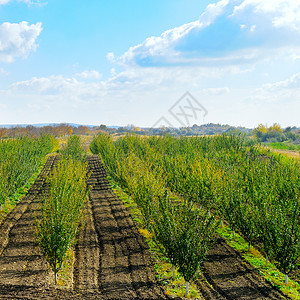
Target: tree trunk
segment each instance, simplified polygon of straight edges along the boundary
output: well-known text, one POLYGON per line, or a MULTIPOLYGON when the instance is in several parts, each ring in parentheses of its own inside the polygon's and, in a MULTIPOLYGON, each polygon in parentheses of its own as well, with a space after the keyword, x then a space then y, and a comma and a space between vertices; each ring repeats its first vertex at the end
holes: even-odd
POLYGON ((173 264, 172 266, 173 276, 173 280, 175 280, 175 268, 173 264))
POLYGON ((288 285, 288 276, 289 275, 285 274, 285 284, 288 285))

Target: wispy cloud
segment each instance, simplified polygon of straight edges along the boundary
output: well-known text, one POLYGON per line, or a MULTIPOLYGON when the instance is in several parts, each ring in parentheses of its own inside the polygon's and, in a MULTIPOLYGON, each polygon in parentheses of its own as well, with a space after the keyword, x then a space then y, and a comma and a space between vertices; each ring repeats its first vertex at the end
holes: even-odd
POLYGON ((264 84, 262 88, 269 91, 274 91, 290 89, 300 89, 300 73, 296 73, 298 74, 294 74, 288 78, 284 80, 273 83, 270 83, 264 84))
POLYGON ((103 76, 97 71, 93 70, 88 70, 84 71, 80 73, 76 73, 76 75, 75 76, 79 78, 86 79, 99 79, 103 76))
MULTIPOLYGON (((28 4, 29 6, 32 5, 37 5, 42 6, 48 3, 44 2, 42 2, 39 0, 33 1, 35 0, 17 0, 18 2, 22 2, 28 4)), ((13 2, 13 0, 0 0, 0 5, 4 5, 10 3, 8 2, 13 2)))
POLYGON ((0 68, 0 75, 5 76, 9 74, 4 68, 0 68))

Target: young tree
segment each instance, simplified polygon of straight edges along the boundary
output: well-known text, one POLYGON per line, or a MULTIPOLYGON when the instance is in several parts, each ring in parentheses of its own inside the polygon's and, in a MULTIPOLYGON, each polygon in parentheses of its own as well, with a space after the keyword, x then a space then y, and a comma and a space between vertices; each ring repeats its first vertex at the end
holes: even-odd
POLYGON ((209 216, 207 211, 201 210, 195 207, 193 203, 189 201, 173 201, 166 197, 159 197, 157 209, 153 209, 153 222, 150 229, 154 234, 154 240, 158 246, 170 261, 172 265, 177 267, 179 271, 183 276, 186 282, 186 294, 189 295, 189 283, 196 278, 202 264, 206 256, 208 251, 212 245, 212 238, 214 235, 217 227, 217 223, 214 218, 209 216))
POLYGON ((36 220, 36 232, 35 237, 43 254, 54 272, 55 278, 55 284, 57 284, 57 273, 61 269, 68 250, 72 245, 76 236, 82 216, 83 207, 87 194, 88 190, 86 186, 86 165, 78 161, 74 161, 70 159, 62 159, 55 168, 51 176, 47 180, 49 184, 49 191, 43 197, 41 218, 36 220))

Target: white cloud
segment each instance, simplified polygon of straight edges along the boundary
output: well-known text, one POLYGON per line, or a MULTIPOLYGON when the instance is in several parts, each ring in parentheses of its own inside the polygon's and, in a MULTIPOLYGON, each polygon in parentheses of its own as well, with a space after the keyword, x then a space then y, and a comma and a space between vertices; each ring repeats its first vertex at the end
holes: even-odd
MULTIPOLYGON (((176 45, 185 37, 192 31, 196 30, 197 31, 201 30, 207 27, 212 24, 217 17, 222 14, 224 9, 228 4, 230 0, 222 0, 214 4, 208 5, 204 13, 200 16, 199 20, 185 24, 181 26, 168 30, 164 32, 158 37, 153 36, 148 38, 142 43, 136 46, 131 47, 129 50, 120 57, 119 61, 126 64, 133 64, 137 62, 137 60, 142 60, 148 57, 164 57, 164 59, 170 59, 174 62, 177 62, 179 54, 175 49, 176 45)), ((107 56, 110 60, 114 58, 110 52, 107 56)))
POLYGON ((290 89, 299 89, 300 87, 300 73, 297 73, 288 78, 284 80, 273 83, 264 84, 262 88, 265 90, 270 91, 274 91, 290 89))
POLYGON ((240 13, 244 10, 253 8, 255 13, 266 14, 271 16, 274 27, 289 27, 294 29, 300 31, 300 2, 296 0, 246 0, 241 3, 235 7, 233 15, 240 13))
POLYGON ((222 0, 214 4, 208 5, 204 13, 195 21, 167 30, 159 36, 148 37, 144 42, 131 47, 122 55, 116 58, 113 53, 107 53, 107 59, 111 62, 127 66, 157 67, 191 65, 230 65, 249 64, 278 55, 283 49, 292 48, 297 52, 300 47, 300 1, 290 0, 222 0))
POLYGON ((40 34, 42 30, 42 23, 38 23, 30 25, 24 21, 19 23, 9 23, 7 22, 0 25, 0 61, 7 63, 13 62, 17 57, 26 57, 31 51, 35 51, 37 47, 36 40, 40 34))
POLYGON ((9 74, 5 69, 1 68, 0 69, 0 75, 4 76, 9 74))
POLYGON ((115 56, 113 52, 109 52, 106 57, 108 61, 113 62, 115 61, 115 56))
POLYGON ((16 82, 9 87, 9 91, 15 94, 49 95, 78 100, 92 100, 108 94, 115 95, 126 94, 128 95, 142 92, 165 91, 177 89, 179 91, 193 88, 202 89, 202 92, 208 95, 219 95, 229 93, 230 89, 228 87, 214 88, 206 88, 206 82, 213 80, 217 81, 226 76, 239 76, 239 74, 246 74, 254 69, 244 69, 236 67, 210 68, 196 66, 194 67, 186 66, 188 67, 158 68, 129 67, 118 73, 113 69, 110 76, 107 80, 99 80, 100 74, 96 71, 86 71, 70 77, 66 77, 61 75, 55 75, 40 78, 34 77, 32 79, 16 82))
MULTIPOLYGON (((29 5, 43 5, 46 3, 41 3, 40 0, 35 1, 29 0, 18 0, 18 2, 23 2, 29 5)), ((0 5, 4 5, 7 4, 13 0, 0 0, 0 5)))
POLYGON ((44 77, 40 78, 34 77, 32 79, 13 83, 8 89, 13 93, 22 94, 41 95, 45 95, 54 96, 60 98, 66 98, 78 101, 90 99, 93 100, 94 98, 101 97, 105 92, 104 86, 102 82, 92 82, 80 81, 76 76, 68 78, 61 75, 53 75, 49 77, 44 77))
POLYGON ((84 79, 99 79, 103 76, 100 73, 94 70, 87 70, 80 73, 77 73, 76 76, 77 77, 84 79))
POLYGON ((231 91, 230 90, 228 87, 222 87, 220 88, 210 88, 204 89, 201 91, 205 94, 214 95, 218 95, 218 96, 222 95, 227 94, 231 91))

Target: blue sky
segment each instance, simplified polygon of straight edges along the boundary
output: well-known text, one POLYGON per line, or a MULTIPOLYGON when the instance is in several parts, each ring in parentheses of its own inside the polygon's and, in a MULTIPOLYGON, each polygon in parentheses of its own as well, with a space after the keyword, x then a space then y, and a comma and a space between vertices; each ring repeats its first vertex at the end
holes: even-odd
POLYGON ((216 123, 254 127, 260 123, 271 125, 274 121, 284 126, 300 126, 300 2, 292 0, 224 0, 218 1, 180 0, 120 0, 116 1, 92 0, 87 1, 53 0, 0 0, 0 124, 26 123, 66 122, 92 124, 151 126, 162 117, 175 127, 180 125, 169 110, 187 90, 208 112, 203 119, 190 117, 189 124, 216 123))

